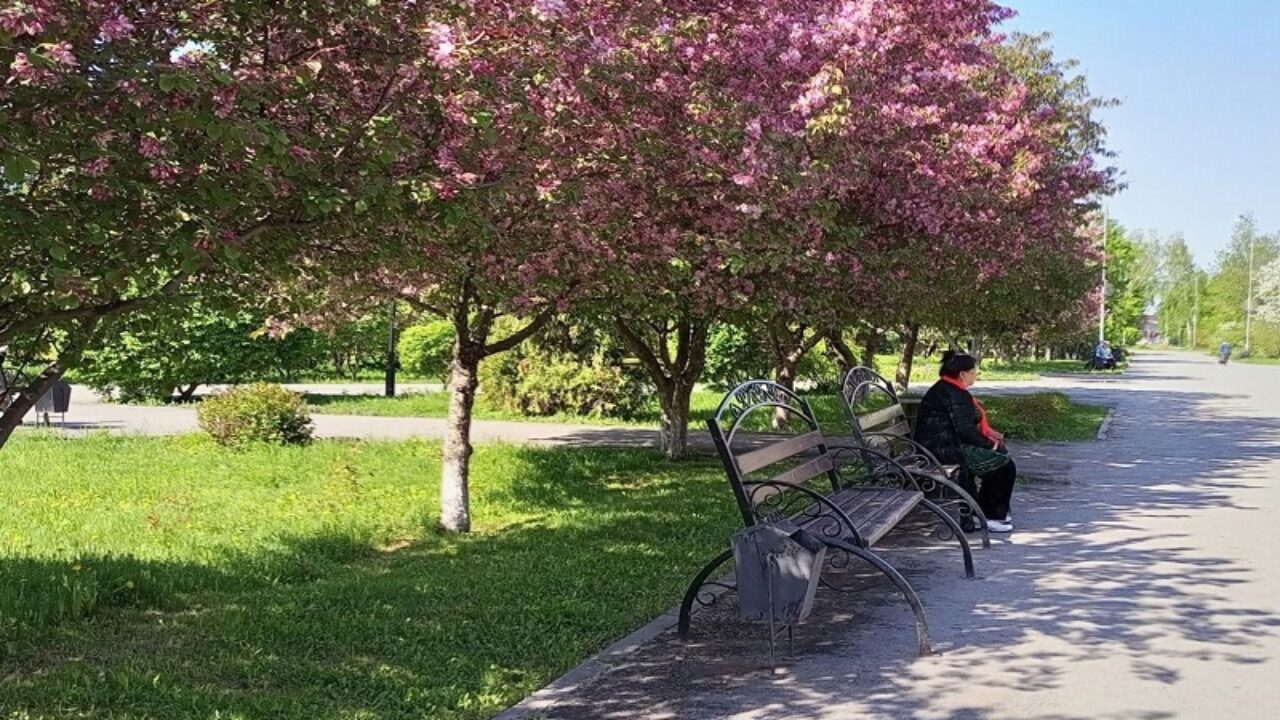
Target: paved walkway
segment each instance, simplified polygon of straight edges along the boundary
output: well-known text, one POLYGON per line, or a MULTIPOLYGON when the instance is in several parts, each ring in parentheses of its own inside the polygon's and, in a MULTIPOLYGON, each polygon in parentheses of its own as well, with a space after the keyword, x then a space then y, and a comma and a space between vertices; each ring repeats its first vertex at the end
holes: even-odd
MULTIPOLYGON (((72 434, 104 431, 127 434, 172 435, 199 431, 195 411, 192 407, 122 405, 102 402, 90 388, 74 385, 71 408, 64 425, 54 424, 72 434)), ((509 421, 475 420, 472 426, 472 442, 503 441, 544 445, 598 445, 640 447, 657 446, 658 432, 653 428, 509 421)), ((447 431, 444 418, 383 417, 313 414, 316 436, 330 438, 397 439, 422 437, 443 439, 447 431)), ((1106 389, 1114 382, 1111 378, 1082 376, 1074 378, 1047 378, 1035 383, 1021 382, 982 383, 981 391, 995 393, 1040 391, 1059 388, 1084 401, 1107 403, 1106 389)), ((379 395, 383 386, 371 384, 287 385, 297 392, 342 395, 379 395)), ((712 451, 709 435, 693 427, 691 442, 697 448, 712 451)), ((439 385, 400 385, 402 393, 441 389, 439 385)))
POLYGON ((768 670, 764 630, 738 623, 728 607, 695 616, 693 642, 685 644, 665 632, 632 650, 608 654, 503 717, 696 719, 899 718, 1087 720, 1097 718, 1274 718, 1280 715, 1280 463, 1280 367, 1236 365, 1223 369, 1207 358, 1177 354, 1141 354, 1124 380, 1082 390, 1119 408, 1107 441, 1049 447, 1065 471, 1056 481, 1021 486, 1016 497, 1017 532, 976 555, 980 580, 964 580, 955 548, 939 545, 927 552, 886 550, 925 601, 938 655, 916 660, 911 614, 884 581, 868 577, 854 598, 823 591, 814 617, 797 631, 795 653, 777 673, 768 670))

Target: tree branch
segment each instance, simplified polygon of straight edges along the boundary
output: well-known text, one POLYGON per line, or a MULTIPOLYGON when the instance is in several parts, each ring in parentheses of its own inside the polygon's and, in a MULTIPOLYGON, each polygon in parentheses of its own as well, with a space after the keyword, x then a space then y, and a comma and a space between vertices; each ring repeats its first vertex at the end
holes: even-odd
POLYGON ((622 317, 614 317, 614 325, 625 344, 640 360, 662 392, 669 388, 671 381, 661 362, 641 336, 634 331, 622 317))
POLYGON ((483 353, 484 357, 504 352, 518 345, 539 331, 550 321, 554 314, 552 308, 546 308, 523 328, 500 341, 485 346, 483 353))

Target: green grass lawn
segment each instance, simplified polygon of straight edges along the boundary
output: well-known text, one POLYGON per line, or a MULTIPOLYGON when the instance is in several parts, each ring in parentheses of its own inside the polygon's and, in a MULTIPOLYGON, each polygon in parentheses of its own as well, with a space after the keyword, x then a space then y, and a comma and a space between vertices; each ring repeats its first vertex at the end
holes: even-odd
POLYGON ((1029 441, 1071 441, 1095 439, 1099 428, 1109 410, 1104 406, 1072 403, 1064 393, 1047 392, 1027 395, 979 396, 988 413, 991 424, 1011 439, 1029 441))
MULTIPOLYGON (((404 393, 395 397, 344 395, 309 395, 305 398, 313 413, 403 417, 448 417, 449 392, 404 393)), ((481 397, 474 408, 474 417, 478 419, 530 422, 647 426, 658 427, 660 414, 656 400, 635 417, 624 418, 562 414, 543 416, 526 416, 516 412, 489 408, 481 397)), ((694 418, 707 417, 713 414, 724 394, 714 391, 694 391, 691 401, 691 413, 694 418)))
POLYGON ((440 453, 437 443, 318 443, 308 448, 224 451, 197 437, 162 439, 96 437, 83 441, 24 434, 3 450, 0 515, 0 704, 6 718, 486 718, 546 683, 591 653, 674 605, 690 576, 721 547, 738 521, 718 465, 706 459, 674 464, 642 451, 481 447, 473 460, 474 534, 454 538, 434 533, 440 453))
MULTIPOLYGON (((1093 371, 1086 369, 1082 360, 1061 359, 1057 360, 1026 360, 1004 361, 986 358, 981 365, 981 376, 984 381, 1034 381, 1046 374, 1099 374, 1106 375, 1123 374, 1126 364, 1115 370, 1093 371)), ((911 386, 926 385, 937 380, 940 357, 917 357, 912 365, 911 386)), ((899 361, 898 355, 876 355, 877 372, 892 379, 899 361)))
MULTIPOLYGON (((1106 412, 1105 407, 1074 405, 1062 393, 1038 393, 1033 396, 1009 397, 993 397, 990 402, 985 401, 997 427, 1011 427, 1010 438, 1032 440, 1078 440, 1092 437, 1106 412), (1029 398, 1053 396, 1050 408, 1045 409, 1029 398)), ((320 413, 408 417, 447 417, 448 394, 441 392, 400 395, 396 398, 345 396, 309 396, 308 400, 313 412, 320 413)), ((657 408, 653 407, 637 417, 624 419, 594 416, 560 415, 541 417, 527 417, 514 413, 489 410, 478 402, 475 413, 476 419, 614 425, 657 426, 659 421, 657 408)), ((807 395, 819 422, 828 434, 846 434, 847 422, 837 395, 807 395)), ((705 420, 713 415, 723 395, 714 391, 695 391, 691 403, 691 427, 696 430, 705 429, 705 420)))
POLYGON ((1234 358, 1231 360, 1250 364, 1271 365, 1280 365, 1280 358, 1257 356, 1250 356, 1242 358, 1234 358))

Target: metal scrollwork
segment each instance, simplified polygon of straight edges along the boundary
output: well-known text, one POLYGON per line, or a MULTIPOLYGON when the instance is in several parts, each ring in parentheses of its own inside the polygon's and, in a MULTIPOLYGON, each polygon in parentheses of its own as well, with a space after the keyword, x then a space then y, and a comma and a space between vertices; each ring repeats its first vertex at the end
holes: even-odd
POLYGON ((723 591, 736 591, 736 585, 715 581, 709 581, 700 586, 695 597, 695 602, 702 607, 713 607, 724 593, 723 591), (720 588, 722 592, 716 592, 707 588, 720 588))

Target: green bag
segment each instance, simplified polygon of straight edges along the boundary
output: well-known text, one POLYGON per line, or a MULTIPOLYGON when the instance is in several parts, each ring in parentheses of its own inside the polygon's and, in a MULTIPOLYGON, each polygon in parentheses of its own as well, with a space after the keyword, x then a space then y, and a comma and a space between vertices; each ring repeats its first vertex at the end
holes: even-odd
POLYGON ((960 445, 965 467, 974 475, 980 476, 999 469, 1009 462, 1010 458, 1007 452, 1003 452, 990 448, 979 447, 970 445, 960 445))

